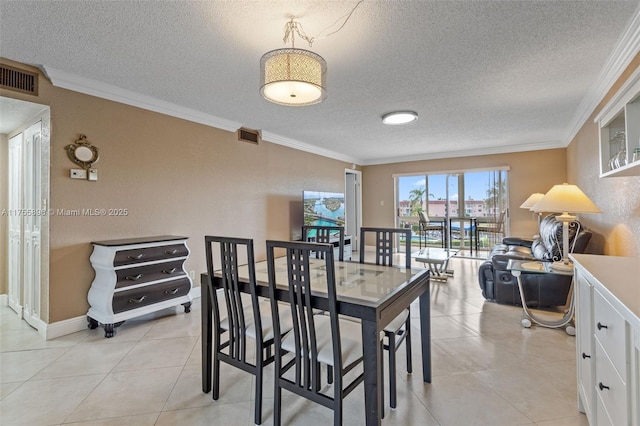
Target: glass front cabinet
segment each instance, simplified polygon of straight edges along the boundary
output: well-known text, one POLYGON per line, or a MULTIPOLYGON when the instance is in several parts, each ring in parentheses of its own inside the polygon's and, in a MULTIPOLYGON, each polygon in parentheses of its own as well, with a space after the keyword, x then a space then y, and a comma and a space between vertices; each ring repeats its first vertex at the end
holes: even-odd
POLYGON ((600 130, 599 140, 600 146, 600 177, 625 176, 640 176, 640 69, 639 67, 594 119, 600 130))

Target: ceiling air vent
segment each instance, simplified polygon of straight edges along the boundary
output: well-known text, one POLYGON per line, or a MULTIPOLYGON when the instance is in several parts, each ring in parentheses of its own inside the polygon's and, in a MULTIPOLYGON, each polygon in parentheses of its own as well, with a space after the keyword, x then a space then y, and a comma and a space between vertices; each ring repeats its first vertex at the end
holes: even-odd
POLYGON ((38 95, 38 73, 29 72, 5 65, 0 65, 0 88, 12 90, 33 95, 38 95))
POLYGON ((260 135, 259 131, 245 128, 241 128, 239 129, 238 130, 238 140, 244 142, 249 142, 254 144, 258 144, 260 139, 260 135))

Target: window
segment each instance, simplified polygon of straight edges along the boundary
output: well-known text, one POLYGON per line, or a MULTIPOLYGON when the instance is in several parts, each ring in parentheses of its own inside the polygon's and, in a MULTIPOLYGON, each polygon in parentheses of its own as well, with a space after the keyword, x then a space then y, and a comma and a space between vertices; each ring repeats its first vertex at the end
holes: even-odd
MULTIPOLYGON (((480 248, 489 248, 503 236, 507 224, 508 169, 458 171, 394 176, 396 187, 396 196, 397 227, 410 228, 414 231, 416 245, 419 238, 418 211, 426 212, 431 221, 450 221, 452 230, 463 228, 465 233, 475 232, 470 222, 455 221, 455 218, 473 218, 479 223, 490 223, 496 226, 496 232, 501 219, 500 232, 486 233, 487 225, 480 228, 486 231, 477 235, 480 248)), ((427 237, 426 244, 437 246, 442 244, 442 239, 435 235, 427 237)), ((451 244, 464 244, 462 236, 456 241, 452 235, 451 244)), ((467 243, 471 244, 470 238, 467 243)))

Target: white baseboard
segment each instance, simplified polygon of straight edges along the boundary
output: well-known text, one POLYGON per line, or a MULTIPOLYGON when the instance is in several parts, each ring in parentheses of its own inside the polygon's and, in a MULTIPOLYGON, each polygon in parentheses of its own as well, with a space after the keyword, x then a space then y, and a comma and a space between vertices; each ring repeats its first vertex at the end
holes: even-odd
MULTIPOLYGON (((49 324, 42 323, 42 327, 38 327, 39 334, 42 335, 45 340, 49 340, 66 335, 85 330, 88 324, 86 316, 81 316, 49 324)), ((194 287, 190 292, 192 299, 200 298, 201 294, 201 287, 194 287)), ((4 295, 0 295, 0 297, 4 295)))

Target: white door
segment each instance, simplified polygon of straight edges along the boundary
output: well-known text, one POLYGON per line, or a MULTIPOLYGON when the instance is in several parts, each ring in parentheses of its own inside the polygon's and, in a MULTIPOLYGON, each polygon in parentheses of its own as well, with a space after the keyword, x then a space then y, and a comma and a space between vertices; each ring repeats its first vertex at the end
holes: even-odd
POLYGON ((23 154, 23 267, 23 317, 31 325, 37 329, 40 318, 41 294, 41 267, 41 225, 43 209, 41 204, 42 200, 41 181, 41 150, 42 122, 38 121, 24 131, 23 154))
POLYGON ((361 207, 361 172, 353 170, 346 169, 345 178, 345 214, 346 218, 345 227, 345 234, 352 236, 352 250, 357 252, 359 245, 359 231, 362 218, 361 207))
POLYGON ((8 262, 9 306, 17 313, 19 317, 22 317, 22 273, 22 216, 20 213, 22 206, 22 142, 23 134, 21 133, 9 139, 9 161, 8 174, 9 187, 8 210, 9 239, 8 244, 8 262))

